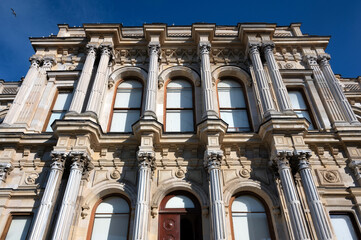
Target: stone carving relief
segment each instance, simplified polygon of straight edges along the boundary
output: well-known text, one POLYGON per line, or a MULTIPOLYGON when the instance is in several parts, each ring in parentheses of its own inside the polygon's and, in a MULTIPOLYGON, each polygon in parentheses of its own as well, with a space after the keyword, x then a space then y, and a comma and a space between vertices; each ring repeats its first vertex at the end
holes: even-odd
POLYGON ((138 65, 144 65, 148 63, 149 61, 147 48, 143 48, 135 49, 137 48, 134 48, 130 49, 115 49, 114 59, 116 64, 120 64, 122 65, 129 64, 133 66, 138 65))
POLYGON ((168 65, 173 64, 181 65, 184 64, 189 64, 198 63, 198 56, 196 50, 197 49, 191 48, 186 49, 178 48, 173 49, 169 48, 170 49, 162 49, 161 52, 161 62, 168 65))
POLYGON ((245 63, 246 60, 244 54, 244 50, 239 48, 212 48, 211 50, 211 54, 210 59, 211 63, 218 64, 218 63, 222 64, 226 64, 226 65, 231 63, 236 64, 245 63))
POLYGON ((342 182, 341 176, 338 170, 320 170, 318 169, 316 170, 320 185, 325 185, 323 186, 332 185, 336 185, 341 186, 345 185, 342 182))
POLYGON ((302 61, 302 54, 299 49, 295 48, 278 48, 274 50, 274 55, 280 69, 305 69, 305 67, 302 61))
POLYGON ((39 174, 37 173, 27 173, 25 176, 25 181, 24 179, 25 184, 30 185, 35 185, 38 178, 39 178, 39 174))

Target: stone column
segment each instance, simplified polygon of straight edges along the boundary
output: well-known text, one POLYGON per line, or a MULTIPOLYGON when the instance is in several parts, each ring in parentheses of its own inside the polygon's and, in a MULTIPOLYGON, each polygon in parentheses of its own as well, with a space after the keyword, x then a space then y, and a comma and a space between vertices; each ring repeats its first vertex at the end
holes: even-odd
POLYGON ((101 55, 97 71, 92 89, 86 110, 86 112, 91 112, 98 116, 100 111, 103 95, 104 90, 106 85, 104 81, 107 81, 106 75, 107 69, 111 55, 111 50, 110 46, 108 46, 102 45, 104 46, 100 46, 101 51, 101 55))
POLYGON ((327 54, 323 54, 325 55, 319 56, 319 61, 321 69, 326 78, 334 97, 335 97, 344 113, 348 121, 352 124, 359 123, 355 114, 352 109, 350 104, 344 94, 338 81, 335 76, 329 63, 330 56, 327 54))
POLYGON ((201 69, 201 75, 203 98, 203 114, 202 118, 205 119, 210 118, 215 119, 219 118, 217 112, 215 112, 215 105, 214 96, 212 88, 212 80, 210 64, 210 56, 209 58, 211 44, 207 42, 201 42, 199 45, 199 51, 201 63, 200 71, 201 69))
POLYGON ((295 239, 300 240, 310 239, 310 237, 305 220, 302 210, 301 204, 296 191, 289 165, 289 158, 291 157, 291 153, 285 152, 280 152, 276 159, 276 163, 278 168, 278 172, 281 180, 282 187, 284 194, 286 203, 290 217, 290 221, 295 239))
POLYGON ((266 76, 260 56, 259 49, 260 44, 258 43, 250 43, 249 46, 249 54, 253 67, 257 84, 258 87, 262 105, 264 117, 271 115, 271 113, 276 111, 274 105, 269 87, 266 76))
POLYGON ((284 83, 281 75, 276 61, 273 53, 274 45, 273 41, 268 43, 263 43, 263 48, 267 64, 272 81, 275 90, 278 103, 282 112, 289 111, 289 112, 293 112, 291 102, 288 93, 287 89, 284 83))
POLYGON ((317 235, 320 240, 332 239, 332 231, 328 221, 321 201, 314 181, 311 172, 309 165, 306 159, 308 159, 311 155, 308 153, 301 153, 297 156, 298 158, 298 170, 300 174, 302 183, 306 196, 307 202, 309 206, 311 215, 316 231, 317 235))
POLYGON ((51 165, 51 170, 48 179, 46 187, 42 198, 41 203, 36 216, 29 239, 30 240, 41 240, 45 238, 47 233, 48 228, 54 205, 57 198, 58 193, 63 173, 65 161, 67 157, 67 153, 63 152, 52 152, 53 163, 51 165))
POLYGON ((9 125, 15 122, 25 102, 24 100, 27 98, 34 83, 39 73, 40 59, 40 57, 35 55, 30 58, 31 65, 24 80, 23 81, 19 90, 9 110, 9 111, 4 120, 4 123, 9 125))
POLYGON ((68 112, 72 112, 81 113, 88 88, 91 78, 94 66, 94 64, 96 57, 96 46, 92 45, 87 45, 87 56, 83 67, 82 72, 77 84, 71 104, 68 112))
POLYGON ((0 181, 5 182, 8 174, 13 170, 13 167, 11 163, 0 163, 0 181))
POLYGON ((135 211, 134 224, 133 239, 138 240, 144 240, 148 239, 148 217, 149 219, 150 201, 151 181, 152 173, 155 169, 155 161, 154 152, 148 152, 138 151, 137 155, 139 166, 138 178, 137 197, 136 207, 135 211))
POLYGON ((144 118, 149 119, 157 119, 156 112, 156 106, 158 79, 158 67, 159 69, 158 63, 160 51, 160 44, 158 43, 149 43, 148 47, 149 49, 149 68, 147 82, 147 86, 145 100, 145 107, 144 118))
POLYGON ((304 60, 313 71, 315 82, 322 99, 324 100, 324 104, 328 112, 329 117, 332 119, 332 123, 341 123, 346 121, 346 120, 333 95, 326 81, 325 77, 318 64, 317 65, 317 60, 315 56, 311 55, 304 56, 304 60))
POLYGON ((79 192, 82 176, 85 171, 89 171, 93 168, 89 157, 86 153, 82 152, 70 152, 68 155, 72 163, 71 166, 70 173, 59 213, 52 238, 53 240, 68 239, 69 234, 70 230, 73 220, 76 209, 76 203, 79 192))
POLYGON ((210 204, 211 210, 212 232, 213 238, 211 239, 218 240, 222 240, 227 239, 226 234, 226 225, 225 210, 223 198, 223 192, 221 178, 221 164, 223 155, 222 151, 218 151, 206 150, 205 154, 204 163, 205 167, 208 171, 209 175, 210 187, 210 204))

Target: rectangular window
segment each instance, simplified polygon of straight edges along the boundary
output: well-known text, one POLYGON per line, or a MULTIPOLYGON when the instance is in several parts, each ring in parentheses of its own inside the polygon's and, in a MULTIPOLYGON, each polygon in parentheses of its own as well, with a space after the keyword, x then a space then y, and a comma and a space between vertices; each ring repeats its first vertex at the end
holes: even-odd
POLYGON ((73 94, 69 91, 61 91, 63 92, 59 92, 57 96, 52 109, 49 115, 47 123, 45 130, 45 132, 52 132, 51 124, 56 120, 58 119, 62 119, 68 110, 70 106, 73 94))
POLYGON ((315 130, 312 119, 310 115, 308 107, 306 103, 302 92, 298 90, 289 90, 288 92, 291 102, 292 107, 295 113, 301 118, 306 118, 309 122, 309 130, 315 130))
POLYGON ((32 214, 30 213, 13 213, 7 223, 4 230, 3 235, 0 239, 10 240, 14 239, 19 240, 26 240, 28 236, 32 220, 32 214))
POLYGON ((330 216, 335 235, 337 236, 337 239, 347 239, 354 240, 361 239, 361 235, 360 235, 359 231, 355 230, 358 228, 355 225, 353 217, 351 214, 343 213, 331 213, 330 216))

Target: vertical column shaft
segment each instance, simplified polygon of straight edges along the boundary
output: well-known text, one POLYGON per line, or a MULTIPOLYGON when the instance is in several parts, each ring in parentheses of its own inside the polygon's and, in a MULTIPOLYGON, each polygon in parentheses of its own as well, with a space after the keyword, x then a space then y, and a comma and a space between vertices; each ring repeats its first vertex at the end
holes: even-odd
POLYGON ((155 161, 153 152, 138 152, 137 156, 139 164, 137 195, 137 199, 135 213, 134 226, 133 239, 138 240, 148 240, 148 229, 149 207, 150 202, 151 180, 152 170, 154 170, 154 161, 155 161))
POLYGON ((199 49, 201 64, 201 69, 200 67, 201 73, 202 84, 203 100, 203 114, 202 118, 204 119, 211 118, 215 119, 218 118, 218 114, 215 111, 215 104, 213 95, 212 84, 212 80, 210 64, 210 56, 209 58, 210 50, 210 43, 200 43, 199 49))
POLYGON ((145 102, 145 109, 144 116, 145 118, 156 119, 156 100, 157 94, 158 72, 158 67, 159 69, 158 63, 160 46, 159 43, 150 43, 148 47, 149 47, 149 69, 148 73, 147 86, 145 102))
POLYGON ((206 151, 205 156, 205 166, 208 170, 209 174, 210 188, 210 198, 211 212, 212 232, 214 240, 222 240, 227 239, 226 233, 225 208, 223 198, 223 192, 221 180, 221 173, 220 168, 223 155, 221 151, 217 152, 213 151, 212 152, 206 151))
POLYGON ((249 51, 249 53, 254 70, 255 75, 257 84, 259 89, 259 92, 262 104, 264 116, 268 116, 269 115, 273 112, 275 112, 275 107, 272 98, 268 83, 266 77, 262 62, 260 57, 259 48, 258 50, 259 46, 258 44, 250 44, 249 51))
POLYGON ((74 95, 70 106, 69 111, 79 113, 81 113, 88 88, 91 78, 94 66, 94 64, 96 57, 96 49, 94 45, 87 45, 87 55, 82 71, 81 75, 78 81, 78 83, 74 92, 74 95))
POLYGON ((273 53, 274 44, 272 43, 270 44, 265 44, 264 47, 264 52, 266 60, 266 61, 270 74, 276 94, 276 95, 278 102, 281 111, 292 111, 292 108, 290 100, 287 89, 282 79, 282 77, 278 68, 278 66, 273 53))
POLYGON ((79 193, 80 185, 84 169, 89 167, 90 162, 88 156, 81 152, 72 152, 68 154, 72 161, 69 178, 67 184, 63 198, 57 221, 55 227, 52 239, 54 240, 67 239, 69 235, 71 226, 73 222, 77 198, 79 193))
POLYGON ((96 114, 98 116, 99 114, 104 91, 106 84, 105 85, 106 78, 106 74, 111 54, 111 50, 109 46, 101 46, 101 56, 98 67, 94 82, 91 93, 90 94, 89 101, 86 110, 88 112, 92 112, 96 114))
POLYGON ((286 153, 282 153, 277 160, 278 170, 286 202, 290 217, 291 224, 293 232, 295 239, 300 240, 310 239, 310 237, 302 210, 300 201, 297 195, 295 186, 292 178, 292 174, 291 174, 288 160, 286 158, 286 153))
POLYGON ((11 124, 15 122, 18 115, 22 108, 25 103, 25 101, 30 93, 32 87, 39 73, 39 70, 40 60, 38 57, 34 56, 30 58, 31 64, 31 65, 23 82, 9 110, 9 111, 4 120, 4 123, 9 124, 11 124))
POLYGON ((322 56, 320 60, 320 66, 323 73, 326 78, 327 81, 334 96, 337 100, 347 119, 350 123, 359 123, 356 116, 351 107, 351 106, 343 92, 339 83, 334 74, 327 58, 327 56, 322 56))
POLYGON ((46 236, 53 208, 57 197, 60 184, 64 169, 64 163, 66 158, 66 154, 64 153, 53 152, 52 155, 54 161, 51 165, 51 170, 48 179, 46 187, 42 198, 41 203, 36 216, 29 239, 30 240, 40 240, 45 238, 46 236))
POLYGON ((314 181, 312 177, 311 171, 308 163, 305 158, 307 154, 301 154, 300 159, 298 164, 298 168, 301 178, 302 183, 306 196, 308 204, 310 208, 311 215, 316 231, 317 235, 320 240, 332 239, 332 233, 331 228, 328 221, 321 201, 314 181))

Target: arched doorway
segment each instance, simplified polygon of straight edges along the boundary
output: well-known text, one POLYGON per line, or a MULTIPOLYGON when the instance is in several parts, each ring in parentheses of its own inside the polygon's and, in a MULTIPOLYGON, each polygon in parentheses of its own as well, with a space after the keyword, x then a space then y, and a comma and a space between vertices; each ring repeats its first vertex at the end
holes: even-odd
POLYGON ((194 196, 187 192, 181 191, 177 191, 171 193, 164 197, 160 205, 159 218, 159 240, 202 240, 202 227, 201 210, 200 205, 198 201, 194 196))

